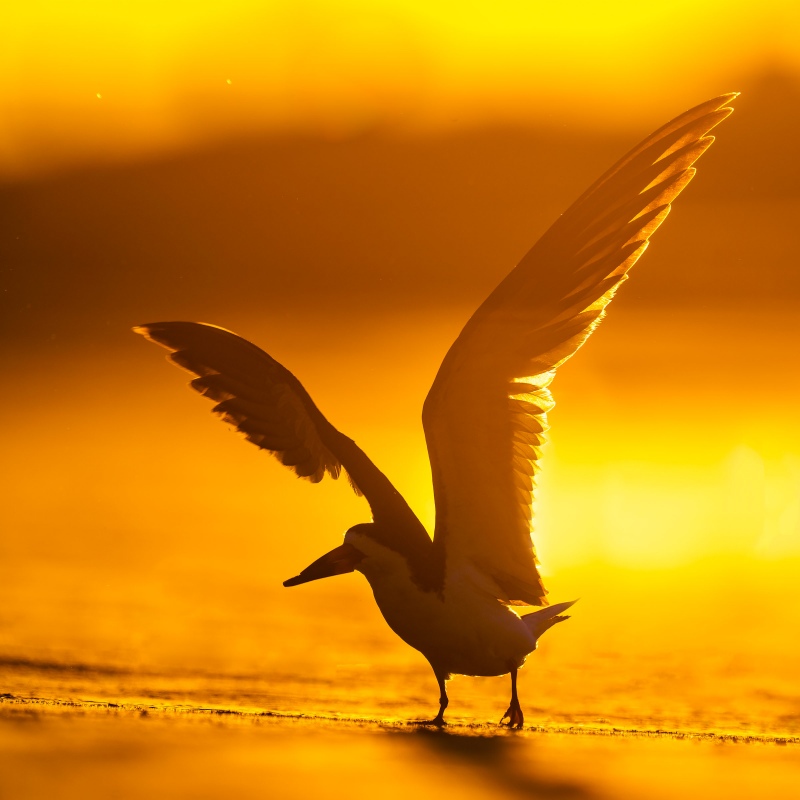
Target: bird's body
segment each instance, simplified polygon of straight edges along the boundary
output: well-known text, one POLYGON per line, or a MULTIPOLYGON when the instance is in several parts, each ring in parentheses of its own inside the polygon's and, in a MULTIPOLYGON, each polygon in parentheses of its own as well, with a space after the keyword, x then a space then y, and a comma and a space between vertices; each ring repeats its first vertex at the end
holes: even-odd
POLYGON ((423 422, 431 461, 437 523, 433 540, 392 484, 354 442, 331 425, 292 374, 258 347, 222 328, 193 322, 154 323, 135 330, 172 351, 172 360, 196 376, 191 386, 217 403, 213 410, 258 446, 271 452, 299 475, 314 482, 346 472, 354 489, 368 500, 374 521, 351 527, 342 544, 284 583, 289 586, 356 570, 365 574, 384 618, 396 634, 430 661, 442 692, 435 724, 442 724, 447 701, 445 682, 451 674, 488 676, 512 674, 512 699, 506 715, 511 726, 522 726, 523 718, 516 691, 516 674, 544 631, 562 620, 571 602, 548 606, 531 540, 532 494, 553 401, 548 388, 558 367, 579 349, 599 323, 610 300, 670 210, 670 204, 694 176, 692 164, 714 140, 707 132, 728 116, 731 93, 692 108, 649 136, 603 175, 556 222, 472 316, 445 357, 423 407, 423 422), (521 617, 511 606, 547 606, 521 617))
POLYGON ((362 552, 368 551, 367 557, 356 567, 367 578, 384 619, 397 635, 445 673, 478 676, 496 676, 508 673, 512 667, 519 668, 529 653, 535 649, 536 641, 530 629, 516 613, 496 600, 482 585, 482 574, 476 567, 466 564, 453 570, 441 592, 420 590, 411 578, 405 560, 390 550, 374 543, 367 535, 349 532, 345 537, 345 542, 351 543, 362 552), (371 559, 368 552, 374 552, 378 557, 371 559))

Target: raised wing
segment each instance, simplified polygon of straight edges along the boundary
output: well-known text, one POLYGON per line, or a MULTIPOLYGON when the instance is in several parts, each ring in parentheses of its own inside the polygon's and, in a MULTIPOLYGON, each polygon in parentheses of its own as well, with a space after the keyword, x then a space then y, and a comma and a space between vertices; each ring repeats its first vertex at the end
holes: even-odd
POLYGON ((424 405, 423 421, 431 462, 437 515, 434 548, 448 571, 468 561, 485 575, 487 589, 508 604, 546 605, 531 538, 533 486, 547 427, 546 412, 554 405, 548 388, 557 367, 573 355, 593 331, 626 274, 646 248, 649 238, 667 216, 671 203, 695 175, 691 165, 714 141, 707 133, 733 111, 725 106, 737 93, 717 97, 685 113, 650 135, 602 176, 565 212, 473 315, 445 357, 424 405))
MULTIPOLYGON (((388 480, 355 443, 332 426, 318 409, 299 381, 284 367, 255 345, 223 328, 195 322, 158 322, 134 328, 136 332, 171 351, 170 360, 196 376, 190 386, 216 403, 212 411, 244 434, 248 441, 270 452, 299 476, 318 483, 326 473, 335 479, 345 470, 355 491, 367 498, 376 521, 388 520, 395 523, 395 531, 422 529, 402 497, 388 480)), ((403 541, 395 548, 403 551, 403 541)))

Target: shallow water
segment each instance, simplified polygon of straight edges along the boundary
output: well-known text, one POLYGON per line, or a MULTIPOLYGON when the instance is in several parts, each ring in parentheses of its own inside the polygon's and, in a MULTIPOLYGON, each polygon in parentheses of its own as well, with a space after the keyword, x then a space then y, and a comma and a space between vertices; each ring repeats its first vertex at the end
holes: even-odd
MULTIPOLYGON (((338 790, 350 796, 459 793, 470 796, 673 797, 689 785, 703 797, 790 797, 800 778, 800 712, 797 577, 800 573, 800 432, 794 422, 798 379, 784 366, 798 336, 789 318, 700 314, 683 312, 649 318, 622 312, 557 379, 552 443, 546 453, 535 537, 553 601, 580 597, 569 622, 548 633, 520 676, 520 691, 528 729, 513 737, 495 726, 508 702, 508 679, 457 678, 449 685, 451 732, 431 735, 403 723, 435 714, 437 691, 429 666, 387 630, 360 575, 284 590, 279 584, 336 543, 345 527, 367 518, 366 506, 342 484, 304 484, 210 418, 205 402, 182 387, 185 380, 138 340, 78 350, 66 361, 59 352, 8 355, 18 391, 0 399, 0 411, 15 423, 5 436, 7 502, 0 551, 0 754, 0 791, 9 798, 113 796, 215 797, 306 796, 338 790), (701 338, 715 355, 712 364, 690 346, 701 338), (744 364, 759 362, 758 394, 744 364)), ((441 355, 466 314, 459 311, 397 335, 397 321, 320 346, 265 329, 258 340, 278 339, 274 353, 295 369, 325 412, 383 465, 428 525, 433 513, 418 410, 441 355)))
POLYGON ((671 798, 682 795, 710 798, 795 797, 800 768, 797 740, 755 740, 620 733, 601 735, 554 729, 504 733, 488 726, 451 726, 444 731, 362 719, 340 720, 124 704, 120 705, 21 703, 0 699, 0 789, 6 798, 150 797, 189 798, 337 797, 436 798, 446 793, 466 798, 512 797, 571 798, 671 798))

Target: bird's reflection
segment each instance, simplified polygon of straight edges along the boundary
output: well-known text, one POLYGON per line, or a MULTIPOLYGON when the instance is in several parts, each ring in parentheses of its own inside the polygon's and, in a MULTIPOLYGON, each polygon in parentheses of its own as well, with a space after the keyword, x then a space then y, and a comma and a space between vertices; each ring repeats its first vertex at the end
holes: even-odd
POLYGON ((499 797, 562 798, 566 800, 580 800, 597 796, 585 786, 573 779, 560 776, 551 770, 543 770, 539 759, 531 757, 531 750, 536 748, 530 736, 513 732, 507 733, 487 734, 448 728, 411 727, 414 743, 424 749, 428 757, 446 770, 456 767, 463 776, 463 770, 471 770, 475 779, 490 785, 499 797))

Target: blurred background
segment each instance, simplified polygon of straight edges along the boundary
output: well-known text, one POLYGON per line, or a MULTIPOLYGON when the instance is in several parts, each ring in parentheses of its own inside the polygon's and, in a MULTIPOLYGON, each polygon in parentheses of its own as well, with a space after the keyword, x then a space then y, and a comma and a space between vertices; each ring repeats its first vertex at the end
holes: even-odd
MULTIPOLYGON (((520 694, 530 722, 796 734, 800 729, 797 579, 800 574, 800 431, 797 427, 800 167, 795 151, 800 110, 800 9, 789 0, 655 4, 402 2, 41 2, 6 10, 0 47, 0 331, 3 501, 0 522, 0 658, 7 692, 44 697, 147 697, 165 701, 403 718, 435 711, 436 687, 424 661, 385 628, 359 575, 283 591, 280 583, 331 547, 369 511, 344 483, 307 484, 220 424, 157 350, 130 332, 131 326, 165 318, 218 323, 256 342, 295 373, 327 416, 372 455, 432 531, 434 511, 419 412, 440 361, 471 313, 552 222, 603 170, 657 126, 711 96, 743 92, 687 190, 585 349, 559 372, 534 537, 554 601, 582 597, 568 626, 559 626, 531 660, 520 694)), ((463 680, 451 689, 453 718, 498 718, 508 700, 505 681, 463 680)))

